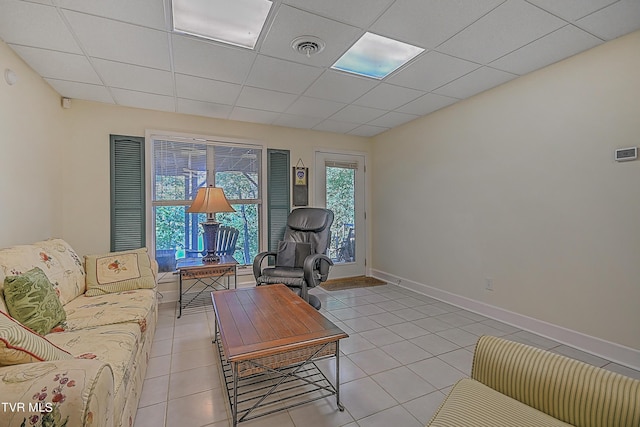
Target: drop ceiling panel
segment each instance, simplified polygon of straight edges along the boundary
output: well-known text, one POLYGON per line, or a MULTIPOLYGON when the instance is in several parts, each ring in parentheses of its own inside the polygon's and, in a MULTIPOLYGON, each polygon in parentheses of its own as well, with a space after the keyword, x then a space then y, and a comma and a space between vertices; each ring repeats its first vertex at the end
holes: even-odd
POLYGON ((46 81, 63 97, 80 99, 105 103, 114 104, 114 100, 107 88, 103 86, 77 82, 73 82, 64 80, 60 80, 45 78, 46 81))
POLYGON ((562 20, 522 0, 509 0, 481 19, 438 47, 438 51, 479 63, 486 64, 527 44, 559 28, 566 24, 562 20))
POLYGON ((233 105, 241 91, 241 85, 180 74, 175 74, 176 89, 176 93, 179 98, 183 98, 195 100, 233 105))
POLYGON ((389 129, 387 128, 370 125, 362 125, 353 130, 349 132, 350 135, 354 135, 358 136, 369 137, 376 135, 389 129))
POLYGON ((313 0, 285 0, 284 3, 302 9, 315 13, 319 15, 362 28, 370 25, 394 0, 351 0, 347 1, 341 0, 325 0, 321 1, 313 0))
POLYGON ((83 53, 57 11, 54 7, 21 1, 3 0, 0 4, 0 36, 5 43, 29 46, 72 53, 83 53))
POLYGON ((380 83, 376 80, 354 76, 341 72, 330 70, 326 70, 307 90, 304 94, 313 97, 331 100, 338 102, 351 103, 380 83))
POLYGON ((0 37, 62 96, 136 107, 238 120, 369 136, 398 125, 415 116, 425 115, 465 98, 609 40, 640 29, 640 0, 274 0, 268 27, 253 50, 171 32, 170 0, 0 0, 0 37), (375 80, 330 69, 331 64, 367 31, 426 48, 425 52, 385 79, 375 80), (293 51, 290 41, 301 35, 320 37, 327 43, 326 51, 310 59, 293 51))
POLYGON ((292 94, 245 86, 242 90, 236 102, 236 105, 247 108, 254 109, 277 112, 283 112, 296 100, 297 96, 292 94))
POLYGON ((422 116, 452 104, 459 100, 456 98, 430 93, 429 93, 397 109, 400 112, 422 116))
POLYGON ((310 129, 314 127, 320 123, 322 119, 314 117, 309 117, 290 114, 282 114, 272 123, 275 125, 296 128, 310 129))
POLYGON ((272 124, 273 122, 281 114, 274 112, 270 111, 258 110, 240 107, 234 107, 230 115, 229 114, 229 119, 234 120, 249 122, 268 124, 272 124))
POLYGON ((640 0, 621 0, 609 6, 581 19, 576 22, 578 26, 605 40, 611 40, 635 30, 640 26, 640 0))
POLYGON ((107 86, 138 91, 172 96, 174 95, 173 84, 173 77, 171 72, 144 67, 99 59, 93 59, 93 64, 107 86))
POLYGON ((487 67, 482 67, 434 91, 434 93, 446 96, 463 99, 497 86, 510 80, 517 77, 516 75, 487 67))
POLYGON ((385 83, 380 84, 354 102, 355 104, 374 108, 392 110, 413 100, 424 94, 424 92, 412 89, 392 85, 385 83))
POLYGON ((372 25, 371 30, 375 33, 417 45, 424 48, 434 48, 484 15, 503 2, 505 0, 486 0, 482 1, 472 0, 396 0, 392 6, 372 25))
POLYGON ((551 64, 602 43, 600 39, 572 25, 568 25, 560 29, 491 63, 492 67, 519 75, 525 74, 534 70, 551 64))
POLYGON ((392 75, 388 80, 389 83, 420 90, 430 91, 454 80, 480 67, 481 65, 450 56, 434 51, 430 51, 420 57, 409 66, 392 75))
POLYGON ((296 94, 300 94, 304 92, 314 80, 318 78, 322 71, 322 69, 265 56, 259 56, 256 60, 247 80, 246 84, 257 87, 296 94))
POLYGON ((371 125, 389 128, 392 128, 413 120, 420 116, 398 112, 392 111, 380 117, 369 122, 368 124, 371 125))
POLYGON ((165 15, 163 1, 155 0, 89 0, 56 0, 61 8, 73 10, 116 20, 153 28, 161 30, 167 30, 169 29, 165 21, 165 15))
POLYGON ((286 111, 288 113, 312 117, 327 118, 341 109, 346 106, 346 104, 320 99, 302 96, 295 101, 286 111))
POLYGON ((227 119, 230 114, 233 107, 229 105, 190 100, 178 98, 178 102, 177 111, 181 113, 197 115, 215 118, 227 119))
POLYGON ((358 38, 362 31, 357 28, 290 7, 282 4, 278 11, 273 24, 267 34, 261 48, 261 53, 279 58, 303 63, 309 65, 329 67, 344 53, 345 47, 350 45, 358 38), (308 57, 294 50, 291 46, 292 40, 305 35, 312 35, 319 38, 325 42, 326 46, 323 51, 308 57))
POLYGON ((343 122, 335 120, 325 120, 313 128, 315 130, 330 132, 339 133, 347 133, 352 130, 359 126, 358 124, 346 122, 343 122))
POLYGON ((11 45, 12 49, 18 53, 41 77, 48 78, 66 80, 100 85, 102 83, 100 79, 86 57, 82 55, 28 47, 11 45))
POLYGON ((89 56, 94 57, 166 70, 171 70, 169 51, 168 35, 164 32, 89 15, 71 11, 63 11, 65 16, 74 31, 82 41, 82 45, 89 56))
POLYGON ((561 1, 555 0, 528 0, 529 2, 538 6, 553 14, 570 21, 574 21, 618 1, 619 0, 565 0, 561 1))
POLYGON ((255 59, 256 53, 250 50, 234 47, 228 47, 218 44, 201 41, 193 37, 173 35, 172 41, 175 72, 239 84, 244 82, 255 59))
POLYGON ((175 110, 175 102, 174 97, 133 91, 124 89, 112 88, 111 91, 118 105, 154 110, 174 112, 175 110))
POLYGON ((331 120, 364 124, 383 115, 387 111, 352 104, 347 106, 332 116, 331 115, 331 120))

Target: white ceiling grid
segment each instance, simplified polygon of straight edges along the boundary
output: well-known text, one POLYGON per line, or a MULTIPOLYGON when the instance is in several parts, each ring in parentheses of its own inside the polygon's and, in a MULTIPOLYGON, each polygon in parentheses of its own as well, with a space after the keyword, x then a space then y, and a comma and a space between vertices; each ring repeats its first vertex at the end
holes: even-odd
POLYGON ((63 97, 75 98, 148 109, 365 136, 369 137, 640 28, 640 0, 276 0, 254 51, 171 32, 170 0, 0 0, 0 37, 63 97), (425 48, 422 54, 381 81, 329 69, 331 65, 367 31, 425 48), (326 42, 325 50, 309 58, 291 49, 292 40, 303 35, 317 36, 326 42))

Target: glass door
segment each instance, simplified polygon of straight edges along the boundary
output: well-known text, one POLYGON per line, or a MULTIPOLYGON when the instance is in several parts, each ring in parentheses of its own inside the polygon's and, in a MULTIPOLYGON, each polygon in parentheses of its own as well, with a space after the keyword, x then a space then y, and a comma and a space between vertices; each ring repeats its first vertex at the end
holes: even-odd
POLYGON ((331 228, 331 241, 328 254, 335 264, 331 271, 330 278, 348 277, 365 275, 366 233, 364 208, 365 204, 364 172, 365 156, 323 152, 316 152, 315 170, 317 175, 315 180, 317 205, 328 208, 334 212, 334 221, 331 228))

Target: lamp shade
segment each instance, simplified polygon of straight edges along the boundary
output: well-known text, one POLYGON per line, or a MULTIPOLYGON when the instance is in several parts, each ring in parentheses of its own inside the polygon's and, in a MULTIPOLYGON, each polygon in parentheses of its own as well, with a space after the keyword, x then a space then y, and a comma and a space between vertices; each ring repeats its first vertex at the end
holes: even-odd
POLYGON ((219 212, 235 212, 235 209, 231 206, 226 198, 222 188, 211 186, 199 188, 196 197, 191 205, 187 210, 188 213, 204 213, 213 214, 219 212))

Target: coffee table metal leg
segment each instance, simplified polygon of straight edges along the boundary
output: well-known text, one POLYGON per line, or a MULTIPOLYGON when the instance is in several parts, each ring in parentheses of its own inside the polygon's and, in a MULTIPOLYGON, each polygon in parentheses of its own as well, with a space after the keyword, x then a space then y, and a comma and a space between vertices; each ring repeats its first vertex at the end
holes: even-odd
POLYGON ((339 358, 340 354, 339 345, 339 339, 336 342, 336 379, 335 377, 336 400, 339 411, 344 411, 345 409, 340 400, 340 367, 339 358))
POLYGON ((238 385, 238 363, 232 363, 233 367, 233 404, 232 413, 233 423, 233 427, 237 427, 237 411, 238 397, 237 393, 238 385))
POLYGON ((183 283, 182 276, 180 273, 179 282, 179 313, 178 318, 180 318, 182 314, 182 299, 183 283))

